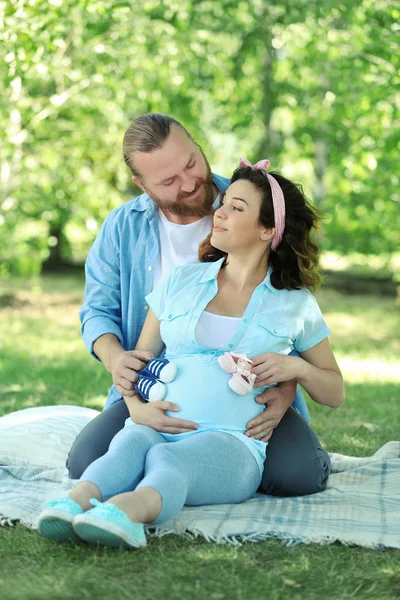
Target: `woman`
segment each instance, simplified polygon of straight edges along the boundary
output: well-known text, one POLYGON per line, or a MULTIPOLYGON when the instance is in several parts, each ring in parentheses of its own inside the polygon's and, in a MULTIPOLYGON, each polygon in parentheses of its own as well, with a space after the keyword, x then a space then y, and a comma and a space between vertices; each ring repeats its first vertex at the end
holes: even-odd
POLYGON ((40 535, 59 541, 81 539, 113 546, 138 547, 146 545, 143 523, 159 524, 175 516, 184 505, 239 503, 253 496, 259 487, 268 443, 245 436, 246 423, 265 408, 253 400, 263 387, 296 378, 316 401, 336 408, 344 398, 342 377, 328 341, 329 331, 311 291, 319 281, 317 270, 318 248, 309 236, 318 219, 300 190, 280 175, 268 175, 269 161, 261 161, 253 167, 243 158, 220 205, 214 214, 212 235, 200 247, 201 264, 178 267, 146 298, 150 309, 136 349, 150 351, 157 357, 166 346, 166 357, 178 366, 178 375, 168 386, 168 399, 179 398, 180 416, 198 422, 198 430, 176 435, 161 433, 128 419, 125 428, 115 436, 107 453, 88 467, 68 497, 46 504, 39 518, 38 527, 40 535), (257 357, 247 378, 250 382, 256 376, 255 387, 242 396, 237 394, 228 386, 231 376, 220 367, 221 357, 234 357, 231 352, 257 357), (294 349, 300 353, 300 358, 287 355, 294 349))

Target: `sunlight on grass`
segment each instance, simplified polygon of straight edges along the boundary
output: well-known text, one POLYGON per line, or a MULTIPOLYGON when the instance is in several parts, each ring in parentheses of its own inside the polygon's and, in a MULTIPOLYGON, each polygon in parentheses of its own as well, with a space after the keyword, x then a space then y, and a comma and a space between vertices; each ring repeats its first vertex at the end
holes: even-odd
POLYGON ((371 327, 371 321, 369 321, 368 316, 362 313, 358 315, 350 315, 347 313, 330 313, 326 318, 327 321, 336 338, 346 338, 350 336, 363 336, 373 340, 378 340, 387 339, 394 331, 388 331, 386 327, 371 327))
POLYGON ((388 273, 400 273, 400 253, 383 254, 372 256, 353 252, 345 255, 341 255, 332 251, 326 251, 321 253, 321 266, 325 269, 340 271, 353 269, 370 275, 372 271, 379 275, 384 271, 388 273))
POLYGON ((338 357, 338 362, 345 380, 352 383, 373 382, 387 382, 400 383, 400 367, 398 362, 390 363, 378 360, 369 360, 357 359, 350 357, 338 357))
POLYGON ((370 442, 368 438, 368 432, 366 429, 366 434, 364 439, 360 437, 355 438, 354 436, 349 436, 348 434, 344 434, 343 439, 344 444, 348 444, 356 450, 358 450, 357 455, 360 456, 368 456, 370 453, 370 442))

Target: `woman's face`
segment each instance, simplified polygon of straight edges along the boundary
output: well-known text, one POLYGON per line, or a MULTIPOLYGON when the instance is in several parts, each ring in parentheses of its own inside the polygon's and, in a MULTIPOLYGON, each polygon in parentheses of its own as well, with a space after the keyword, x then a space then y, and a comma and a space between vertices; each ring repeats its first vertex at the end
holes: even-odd
POLYGON ((259 218, 262 198, 261 194, 253 184, 246 180, 239 180, 230 185, 223 197, 221 205, 214 213, 212 234, 210 241, 212 246, 225 252, 230 253, 235 250, 243 250, 262 245, 265 247, 266 240, 269 236, 265 240, 265 232, 274 231, 259 224, 259 218))

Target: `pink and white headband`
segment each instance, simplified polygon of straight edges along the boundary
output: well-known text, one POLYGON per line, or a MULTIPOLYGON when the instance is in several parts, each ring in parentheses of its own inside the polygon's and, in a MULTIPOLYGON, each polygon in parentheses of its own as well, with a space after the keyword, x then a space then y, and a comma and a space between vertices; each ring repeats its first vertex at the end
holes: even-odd
POLYGON ((271 250, 274 251, 281 242, 285 227, 285 204, 283 191, 275 178, 267 172, 270 167, 270 162, 267 158, 259 161, 253 165, 245 158, 241 158, 239 163, 240 167, 250 167, 253 169, 259 169, 265 171, 271 187, 275 225, 275 234, 271 246, 271 250))

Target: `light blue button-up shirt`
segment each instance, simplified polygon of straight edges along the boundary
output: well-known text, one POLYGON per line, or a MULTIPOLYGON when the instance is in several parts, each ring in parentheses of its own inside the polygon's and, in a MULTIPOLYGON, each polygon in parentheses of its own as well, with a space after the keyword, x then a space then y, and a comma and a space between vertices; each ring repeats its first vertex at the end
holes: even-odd
MULTIPOLYGON (((330 332, 313 295, 305 288, 294 290, 278 290, 271 285, 271 268, 265 278, 255 289, 240 322, 238 330, 224 347, 214 349, 199 345, 196 336, 196 328, 203 311, 218 292, 217 277, 225 258, 215 262, 181 266, 174 269, 146 298, 151 308, 160 321, 160 334, 166 346, 166 357, 178 365, 178 376, 168 385, 166 399, 180 405, 179 418, 194 420, 199 426, 198 430, 181 434, 162 434, 167 441, 175 441, 202 431, 224 431, 236 437, 246 444, 253 454, 262 473, 266 444, 247 438, 244 434, 248 422, 263 411, 264 407, 254 400, 265 388, 254 388, 244 396, 238 396, 227 385, 232 374, 224 372, 217 361, 217 357, 229 351, 247 355, 251 358, 267 352, 273 352, 287 355, 294 350, 301 352, 310 349, 328 336, 330 332)), ((305 417, 303 406, 299 405, 298 410, 305 417)))
MULTIPOLYGON (((82 325, 81 329, 84 343, 94 358, 98 359, 93 350, 93 344, 102 335, 109 333, 114 334, 126 350, 134 349, 146 318, 148 307, 145 297, 153 290, 154 270, 159 252, 158 213, 156 203, 145 193, 111 212, 104 222, 88 255, 85 266, 86 280, 84 303, 79 314, 82 325)), ((307 408, 299 388, 298 388, 294 404, 307 421, 309 419, 307 408)), ((220 191, 225 191, 230 184, 230 179, 213 174, 213 180, 220 191)), ((107 397, 105 409, 122 397, 113 385, 107 397)))

